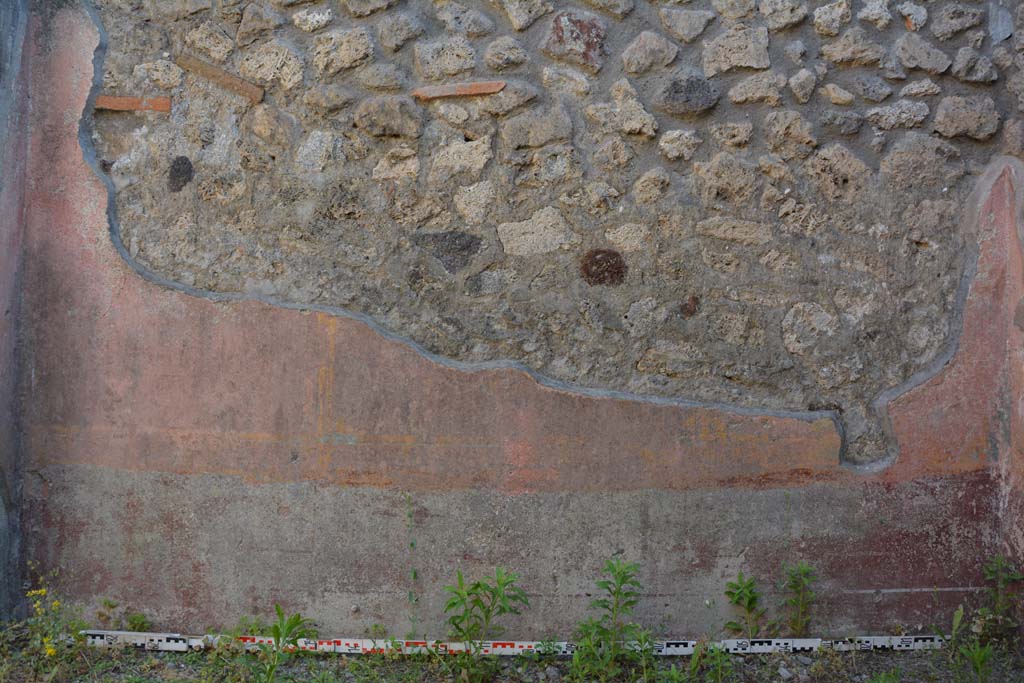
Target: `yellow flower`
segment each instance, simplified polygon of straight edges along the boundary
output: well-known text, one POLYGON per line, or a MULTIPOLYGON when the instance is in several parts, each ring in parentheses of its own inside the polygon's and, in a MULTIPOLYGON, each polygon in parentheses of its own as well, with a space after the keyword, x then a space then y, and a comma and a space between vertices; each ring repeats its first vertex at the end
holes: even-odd
POLYGON ((51 604, 51 609, 55 610, 59 609, 60 605, 61 604, 59 600, 54 600, 51 604))
POLYGON ((34 590, 31 590, 26 593, 26 597, 36 597, 45 596, 47 593, 47 589, 45 587, 34 590))
POLYGON ((51 646, 47 646, 45 650, 45 652, 46 656, 51 657, 55 656, 56 654, 56 649, 51 646))
POLYGON ((33 607, 34 611, 38 614, 42 612, 42 607, 41 602, 37 600, 33 603, 33 607))

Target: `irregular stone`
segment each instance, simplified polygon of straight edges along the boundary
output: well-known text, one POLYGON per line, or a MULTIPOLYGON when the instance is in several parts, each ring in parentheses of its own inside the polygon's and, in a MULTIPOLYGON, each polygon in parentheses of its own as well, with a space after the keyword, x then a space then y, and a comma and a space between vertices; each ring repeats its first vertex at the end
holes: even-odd
POLYGON ((194 28, 186 34, 186 44, 196 50, 207 55, 216 62, 224 62, 234 47, 234 42, 222 27, 213 21, 206 21, 194 28))
POLYGON ((980 24, 985 16, 985 11, 980 8, 969 7, 959 3, 953 3, 944 6, 939 12, 931 27, 931 33, 937 38, 944 41, 967 29, 980 24))
POLYGON ((493 183, 487 179, 471 185, 458 188, 453 197, 455 207, 458 212, 469 225, 476 225, 483 223, 493 210, 496 196, 496 191, 493 183))
POLYGON ((989 18, 988 33, 993 45, 997 45, 1014 34, 1014 23, 1008 8, 992 3, 989 4, 990 11, 989 18))
POLYGON ((393 148, 383 155, 372 171, 372 179, 377 180, 414 180, 418 176, 420 168, 420 161, 415 150, 403 145, 393 148))
POLYGON ((977 140, 987 140, 995 134, 999 127, 1000 117, 992 98, 987 96, 974 96, 970 97, 952 96, 941 99, 937 109, 934 124, 935 131, 948 138, 964 136, 977 140))
POLYGON ((797 355, 803 355, 820 343, 822 338, 834 336, 839 331, 839 323, 837 318, 815 302, 799 302, 790 308, 782 322, 782 330, 783 344, 790 353, 797 355))
POLYGON ((572 121, 567 110, 561 104, 544 109, 532 109, 509 119, 500 127, 503 146, 507 149, 514 150, 525 148, 536 148, 553 143, 569 141, 572 135, 572 121))
POLYGON ((784 53, 790 61, 796 64, 800 64, 803 60, 806 54, 806 48, 803 42, 799 40, 795 40, 786 44, 784 48, 784 53))
POLYGON ((918 193, 926 191, 938 191, 951 185, 961 178, 966 171, 957 148, 933 136, 916 132, 907 132, 895 143, 890 151, 881 161, 879 166, 882 183, 893 193, 918 193))
POLYGON ((711 0, 713 6, 717 13, 727 19, 739 19, 744 17, 751 13, 755 8, 756 4, 755 0, 711 0))
POLYGON ((857 25, 848 29, 837 39, 822 46, 821 53, 824 58, 833 63, 852 66, 877 66, 884 56, 885 52, 881 45, 868 39, 866 32, 857 25))
POLYGON ((321 8, 309 8, 301 10, 292 15, 292 23, 301 30, 312 33, 321 30, 330 24, 333 19, 333 12, 330 7, 325 7, 321 8))
POLYGON ((327 84, 314 87, 306 91, 303 100, 306 106, 320 114, 328 114, 339 110, 354 102, 357 98, 356 94, 344 86, 337 84, 327 84))
POLYGON ((271 31, 284 23, 284 17, 263 3, 254 3, 247 4, 243 11, 241 21, 235 35, 235 43, 239 46, 245 46, 251 44, 265 32, 271 31))
POLYGON ((634 7, 634 0, 584 0, 590 5, 595 8, 613 15, 620 19, 626 16, 634 7))
POLYGON ((928 106, 925 102, 909 100, 899 100, 895 104, 883 107, 874 108, 867 111, 866 119, 880 130, 890 130, 894 128, 911 128, 920 125, 927 117, 930 111, 928 106))
POLYGON ((903 87, 899 93, 899 97, 926 97, 941 94, 941 87, 928 78, 911 83, 903 87))
POLYGON ((497 232, 505 253, 511 256, 529 256, 547 253, 579 243, 581 239, 573 233, 557 208, 547 206, 537 211, 526 221, 497 224, 497 232))
POLYGON ((739 67, 758 69, 766 69, 770 67, 770 60, 768 52, 768 32, 766 27, 750 28, 742 24, 733 24, 715 38, 704 43, 702 62, 705 75, 709 78, 717 74, 739 67))
POLYGON ((159 88, 164 89, 172 89, 180 85, 184 71, 171 61, 161 59, 137 65, 133 70, 133 77, 151 82, 159 88))
POLYGON ((484 52, 484 61, 490 68, 499 71, 520 65, 528 61, 528 56, 526 51, 518 40, 510 36, 502 36, 490 43, 484 52))
POLYGON ((193 166, 190 159, 185 156, 178 156, 173 159, 168 172, 168 188, 170 192, 175 193, 179 192, 192 180, 194 173, 193 166))
POLYGON ((397 3, 398 0, 340 0, 350 14, 356 17, 365 17, 379 11, 390 7, 397 3))
POLYGON ((736 206, 745 206, 754 196, 759 188, 759 178, 755 168, 745 161, 728 152, 719 152, 706 163, 694 163, 693 167, 699 196, 703 205, 710 207, 716 206, 723 202, 736 206))
POLYGON ((703 33, 710 22, 714 20, 716 15, 712 12, 699 10, 687 10, 671 8, 661 8, 658 13, 662 26, 674 37, 686 43, 691 42, 703 33))
POLYGON ((421 132, 421 110, 410 98, 402 96, 377 96, 361 100, 355 110, 353 122, 356 127, 375 137, 395 137, 418 138, 421 132))
POLYGON ((654 109, 673 115, 684 117, 696 115, 713 108, 720 98, 720 91, 715 83, 695 69, 687 67, 676 70, 658 86, 651 100, 654 109))
POLYGON ((469 37, 479 37, 488 35, 494 31, 495 26, 493 21, 485 14, 477 10, 469 8, 453 0, 444 0, 439 3, 435 3, 437 17, 445 26, 449 32, 465 35, 469 37))
POLYGON ((905 69, 896 55, 894 50, 891 50, 884 55, 879 64, 883 77, 890 80, 903 80, 907 77, 905 69))
POLYGON ((895 43, 895 53, 904 67, 908 69, 921 69, 932 74, 940 74, 950 67, 951 61, 948 56, 915 33, 904 33, 895 43))
POLYGON ((698 222, 695 229, 698 234, 703 236, 744 245, 753 246, 761 245, 770 242, 772 238, 771 226, 767 224, 730 217, 713 217, 698 222))
POLYGON ((1016 98, 1016 104, 1018 111, 1024 112, 1024 70, 1017 70, 1007 79, 1006 86, 1006 90, 1016 98))
POLYGON ((856 112, 848 111, 843 111, 829 110, 822 113, 819 120, 822 126, 835 132, 842 135, 854 135, 860 130, 863 120, 863 116, 856 112))
POLYGON ((892 88, 881 79, 876 76, 859 75, 854 78, 854 86, 860 96, 867 101, 877 103, 883 101, 890 96, 892 92, 892 88))
POLYGON ((866 0, 863 7, 857 14, 857 18, 873 25, 880 30, 885 29, 890 24, 892 17, 891 13, 888 8, 889 0, 866 0))
POLYGON ((443 146, 433 155, 431 168, 428 177, 428 183, 445 183, 454 177, 459 176, 470 182, 476 181, 483 169, 493 156, 491 149, 491 136, 486 136, 477 140, 465 142, 456 142, 443 146))
POLYGON ((243 57, 239 64, 239 73, 245 78, 265 83, 277 80, 285 90, 289 90, 302 82, 303 76, 303 66, 301 58, 286 45, 276 39, 258 45, 250 52, 243 57))
POLYGON ((466 37, 459 35, 441 38, 431 41, 418 41, 414 47, 415 60, 418 71, 426 80, 439 80, 473 70, 475 66, 475 52, 473 47, 466 37))
POLYGON ((643 137, 654 137, 658 127, 656 119, 646 111, 629 81, 623 78, 616 82, 611 89, 612 102, 598 103, 587 107, 585 111, 587 118, 597 125, 629 135, 639 135, 643 137))
POLYGON ((424 29, 420 21, 414 16, 404 13, 394 13, 384 17, 378 25, 378 34, 381 45, 391 52, 397 51, 409 41, 420 36, 424 33, 424 29))
POLYGON ((787 110, 779 112, 772 112, 765 119, 765 136, 770 149, 785 160, 808 157, 817 145, 817 141, 811 124, 798 111, 787 110))
POLYGON ((622 56, 625 72, 632 74, 641 74, 654 67, 663 67, 669 65, 675 58, 679 48, 662 36, 651 31, 642 31, 623 51, 622 56))
POLYGON ((479 111, 496 116, 503 116, 536 98, 537 90, 534 86, 526 82, 510 80, 506 82, 505 87, 498 93, 475 99, 479 111))
POLYGON ((872 171, 846 147, 838 143, 832 143, 819 150, 804 163, 804 171, 819 191, 828 201, 845 204, 857 201, 869 187, 872 171))
POLYGON ((506 13, 514 29, 521 32, 526 29, 542 16, 552 11, 553 7, 544 0, 494 0, 506 13))
POLYGON ((849 0, 836 0, 814 10, 813 21, 816 32, 824 36, 834 36, 838 35, 842 26, 850 22, 852 17, 849 0))
POLYGON ((998 74, 991 60, 970 47, 962 47, 957 52, 954 59, 951 73, 960 80, 966 82, 977 82, 984 83, 993 82, 998 79, 998 74))
POLYGON ((332 133, 320 130, 315 130, 309 133, 295 151, 295 164, 306 171, 319 173, 333 157, 335 140, 332 133))
POLYGON ((607 31, 607 25, 602 19, 590 13, 576 10, 560 11, 553 16, 540 46, 541 50, 552 57, 578 65, 593 73, 597 73, 602 67, 604 60, 604 43, 607 31))
POLYGON ((671 160, 683 159, 688 161, 703 141, 697 134, 695 130, 679 129, 664 132, 659 141, 659 149, 664 156, 671 160))
POLYGON ((633 185, 632 192, 635 201, 640 204, 646 204, 655 202, 662 197, 665 191, 670 185, 671 179, 668 173, 664 168, 656 167, 643 174, 633 185))
POLYGON ((751 139, 753 131, 753 125, 749 122, 726 122, 711 125, 710 129, 713 136, 719 144, 729 147, 738 148, 745 146, 751 139))
POLYGON ((897 7, 898 12, 904 17, 905 24, 908 30, 913 31, 918 31, 927 22, 928 12, 924 7, 910 2, 905 2, 897 7))
POLYGON ((554 91, 572 94, 582 98, 591 92, 588 77, 573 68, 549 66, 542 71, 542 82, 545 87, 554 91))
POLYGON ((423 233, 415 235, 413 240, 416 245, 427 250, 434 258, 438 260, 447 272, 453 274, 469 265, 473 258, 481 250, 482 242, 481 237, 462 231, 453 230, 437 233, 423 233))
POLYGON ((853 94, 837 85, 831 83, 826 85, 819 90, 820 94, 828 99, 833 105, 848 105, 853 103, 854 99, 853 94))
POLYGON ((646 226, 636 223, 628 223, 605 230, 605 238, 619 250, 626 252, 644 250, 650 245, 650 231, 646 226))
POLYGON ((728 96, 731 102, 739 104, 744 103, 762 102, 771 106, 778 106, 781 101, 781 89, 785 87, 787 82, 784 76, 773 72, 754 74, 743 79, 730 89, 728 96))
POLYGON ((373 56, 373 46, 369 31, 364 27, 349 29, 336 29, 319 35, 315 38, 312 52, 313 56, 313 63, 321 76, 329 76, 337 73, 343 69, 353 68, 368 61, 373 56))
POLYGON ((178 20, 205 10, 211 9, 211 0, 170 0, 149 5, 157 18, 172 20, 178 20))
POLYGON ((807 69, 801 69, 789 79, 788 84, 797 102, 803 104, 809 101, 817 81, 815 74, 807 69))
POLYGON ((561 195, 558 201, 568 208, 576 207, 581 208, 591 215, 597 216, 606 214, 612 207, 614 201, 621 195, 616 189, 601 181, 587 182, 583 187, 561 195))
POLYGON ((758 8, 760 13, 764 16, 768 28, 773 31, 784 29, 798 24, 803 21, 807 14, 809 8, 797 0, 760 0, 758 8))
POLYGON ((250 129, 253 135, 266 143, 282 147, 289 147, 297 136, 298 126, 294 118, 277 108, 266 104, 259 104, 253 108, 250 123, 250 129))
POLYGON ((386 63, 371 63, 361 68, 356 74, 356 78, 363 87, 374 90, 396 90, 404 87, 406 82, 406 74, 394 64, 386 63))

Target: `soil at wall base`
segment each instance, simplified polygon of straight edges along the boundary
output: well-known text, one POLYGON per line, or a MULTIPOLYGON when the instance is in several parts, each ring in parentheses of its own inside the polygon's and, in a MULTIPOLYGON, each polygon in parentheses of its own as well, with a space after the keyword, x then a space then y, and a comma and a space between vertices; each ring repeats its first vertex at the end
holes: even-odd
MULTIPOLYGON (((977 680, 970 672, 950 667, 946 651, 900 652, 821 653, 809 656, 787 655, 758 655, 732 658, 734 674, 728 683, 775 683, 779 681, 798 683, 824 683, 871 682, 874 677, 887 672, 899 671, 899 683, 972 683, 977 680)), ((93 681, 107 683, 165 683, 169 681, 192 681, 234 683, 248 683, 253 680, 247 666, 253 662, 227 658, 218 653, 152 653, 132 650, 110 651, 86 649, 78 670, 65 672, 53 681, 93 681)), ((382 657, 313 655, 299 658, 278 670, 277 680, 282 682, 349 683, 457 683, 458 679, 448 674, 438 664, 425 660, 389 660, 382 657)), ((514 658, 499 658, 494 676, 490 680, 494 683, 560 683, 569 679, 569 661, 565 658, 536 661, 514 658)), ((997 653, 988 683, 1024 683, 1024 651, 997 653)), ((9 661, 14 667, 6 671, 0 663, 0 682, 19 683, 42 680, 14 658, 9 661)), ((686 670, 689 658, 658 658, 658 667, 686 670)), ((622 681, 639 680, 630 676, 622 681)))

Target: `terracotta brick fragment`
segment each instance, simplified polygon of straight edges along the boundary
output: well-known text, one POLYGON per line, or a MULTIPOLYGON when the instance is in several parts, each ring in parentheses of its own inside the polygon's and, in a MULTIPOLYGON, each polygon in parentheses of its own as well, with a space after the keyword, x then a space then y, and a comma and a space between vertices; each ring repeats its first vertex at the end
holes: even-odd
POLYGON ((209 80, 219 86, 249 99, 254 104, 261 102, 264 95, 264 89, 218 67, 189 55, 179 55, 174 59, 177 65, 209 80))
POLYGON ((428 100, 440 98, 465 96, 486 95, 497 93, 504 89, 506 81, 480 81, 476 82, 455 83, 421 87, 413 91, 412 96, 420 100, 428 100))
POLYGON ((123 111, 142 111, 171 112, 171 99, 167 97, 159 97, 145 98, 122 96, 98 95, 94 105, 96 109, 123 111))

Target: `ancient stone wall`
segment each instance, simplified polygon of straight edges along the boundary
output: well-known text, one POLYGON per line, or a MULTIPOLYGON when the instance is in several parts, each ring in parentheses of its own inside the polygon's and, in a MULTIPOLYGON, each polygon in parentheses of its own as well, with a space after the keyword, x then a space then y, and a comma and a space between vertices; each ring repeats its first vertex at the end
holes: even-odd
MULTIPOLYGON (((381 623, 393 634, 444 635, 444 589, 458 569, 475 578, 501 565, 519 573, 532 608, 507 623, 510 638, 568 634, 585 616, 598 569, 612 553, 640 562, 643 587, 637 618, 666 636, 714 635, 731 615, 721 590, 738 571, 760 578, 772 607, 782 598, 772 588, 783 564, 805 558, 822 573, 814 631, 834 635, 887 630, 897 623, 922 633, 980 594, 980 561, 1006 545, 1019 549, 1019 382, 1021 363, 1018 306, 1024 291, 1019 206, 1022 166, 1008 157, 992 158, 982 176, 975 173, 987 148, 1021 152, 1004 86, 1017 71, 998 65, 1001 80, 984 88, 998 105, 1000 129, 983 145, 930 132, 931 117, 916 130, 883 132, 887 144, 947 150, 947 163, 914 170, 922 188, 950 169, 957 218, 927 240, 962 240, 947 343, 923 372, 881 394, 898 456, 885 467, 842 467, 843 435, 827 411, 787 412, 714 405, 565 386, 510 366, 485 368, 429 355, 349 309, 289 300, 255 286, 234 292, 198 288, 152 268, 128 238, 126 199, 146 188, 154 216, 180 201, 182 214, 200 216, 202 183, 224 188, 272 180, 280 168, 334 193, 346 169, 376 169, 331 156, 321 175, 297 168, 283 150, 259 174, 241 167, 227 186, 203 168, 221 140, 271 151, 246 131, 258 108, 221 90, 225 84, 257 99, 233 60, 271 38, 269 33, 217 63, 197 48, 160 42, 145 62, 127 54, 114 26, 176 36, 176 24, 151 12, 190 6, 161 2, 113 23, 107 43, 84 3, 40 0, 26 43, 29 109, 25 179, 21 354, 25 559, 61 571, 57 589, 89 613, 106 598, 147 614, 160 629, 197 631, 233 625, 242 614, 269 616, 274 602, 312 617, 324 633, 359 634, 381 623), (178 86, 164 91, 115 77, 162 58, 189 66, 178 86), (238 137, 214 135, 206 146, 165 133, 184 119, 223 128, 218 107, 238 107, 238 137), (93 112, 100 94, 172 97, 170 113, 93 112), (195 102, 211 107, 203 121, 195 102)), ((747 222, 796 246, 847 237, 841 217, 881 202, 881 177, 861 137, 834 139, 814 123, 817 148, 787 162, 793 184, 755 173, 758 199, 749 205, 658 204, 660 212, 693 212, 694 222, 679 220, 680 244, 723 251, 732 242, 696 231, 709 217, 747 222), (823 144, 841 144, 864 162, 873 194, 858 205, 815 203, 836 224, 797 239, 757 207, 770 184, 787 197, 820 191, 807 173, 823 144)), ((503 208, 462 231, 488 240, 509 269, 565 263, 556 274, 595 296, 629 292, 644 260, 603 237, 618 209, 579 224, 558 193, 548 205, 580 240, 577 250, 516 257, 498 227, 527 220, 497 188, 531 197, 545 189, 487 175, 503 208), (617 254, 584 260, 586 241, 617 254)), ((661 118, 642 77, 628 77, 662 132, 689 127, 706 139, 689 160, 649 157, 674 172, 663 192, 678 192, 686 169, 698 188, 698 164, 711 164, 720 150, 707 128, 721 112, 775 112, 768 104, 730 106, 725 86, 742 72, 712 75, 725 94, 704 119, 661 118)), ((374 148, 413 147, 425 183, 442 147, 428 147, 428 113, 446 103, 471 111, 486 101, 476 97, 395 105, 420 116, 420 143, 401 135, 381 140, 354 126, 330 134, 374 148)), ((589 170, 587 134, 609 137, 568 98, 574 168, 589 170)), ((378 20, 418 8, 400 4, 358 20, 332 4, 332 27, 367 25, 378 54, 378 20)), ((252 205, 289 216, 298 208, 295 192, 270 195, 271 185, 253 185, 252 205)), ((480 73, 421 83, 414 63, 405 67, 412 86, 515 79, 480 65, 480 73)), ((411 237, 399 247, 436 281, 449 271, 411 237)), ((366 213, 317 225, 372 234, 386 223, 366 213)), ((681 300, 680 320, 707 321, 713 309, 706 293, 681 300)), ((772 153, 755 136, 731 153, 738 169, 772 153)), ((198 3, 177 22, 192 29, 232 8, 198 3)), ((592 83, 594 102, 613 102, 600 88, 620 81, 609 55, 592 83)), ((508 117, 564 105, 526 76, 538 95, 508 117)), ((480 178, 503 167, 499 116, 480 178)), ((553 9, 524 31, 504 30, 531 47, 540 42, 553 9)), ((762 247, 737 244, 736 291, 745 291, 741 274, 762 247)), ((272 82, 261 103, 301 119, 272 82)), ((269 215, 250 213, 287 238, 298 233, 269 215)), ((567 141, 520 149, 524 169, 541 150, 567 141)), ((658 139, 625 136, 635 155, 658 139)), ((507 20, 503 9, 480 5, 497 27, 507 20)), ((340 114, 377 95, 349 83, 359 95, 340 114)), ((531 65, 568 67, 530 50, 531 65)), ((938 76, 946 94, 972 87, 938 76)), ((296 26, 281 24, 274 38, 294 40, 296 26)), ((877 325, 889 329, 904 323, 892 313, 877 325)), ((682 247, 659 236, 657 253, 682 247)), ((772 67, 780 68, 774 36, 769 33, 772 67)), ((816 122, 817 98, 800 115, 816 122)), ((658 236, 662 223, 633 221, 658 236)), ((358 210, 365 195, 355 193, 345 206, 358 210)), ((625 20, 628 25, 647 10, 638 4, 625 20)), ((883 250, 894 233, 874 232, 883 250)), ((617 201, 635 204, 631 184, 617 201)), ((585 181, 617 183, 612 172, 585 181)), ((203 277, 227 272, 213 261, 203 277)), ((155 97, 130 106, 163 107, 155 97)), ((925 206, 910 186, 905 200, 925 206)), ((413 164, 403 151, 388 162, 413 164)), ((336 131, 326 117, 316 130, 336 131)), ((255 257, 242 247, 231 258, 255 257)))
POLYGON ((634 1, 456 0, 258 0, 100 0, 97 4, 111 44, 102 71, 104 94, 173 97, 170 114, 99 114, 93 140, 116 189, 117 234, 140 267, 189 288, 360 313, 439 356, 462 361, 517 361, 546 378, 575 386, 773 411, 828 411, 844 425, 846 462, 878 464, 896 455, 886 416, 872 402, 935 371, 956 347, 959 303, 974 256, 958 213, 979 169, 998 147, 1020 145, 1024 82, 1020 10, 1013 3, 761 0, 634 1), (242 96, 195 67, 195 58, 266 89, 262 98, 242 96), (498 93, 437 97, 438 86, 500 80, 498 93))
POLYGON ((22 72, 22 52, 27 16, 26 2, 13 1, 0 4, 0 620, 16 606, 20 585, 19 576, 21 475, 19 457, 18 407, 16 403, 18 368, 16 352, 20 314, 21 267, 26 138, 25 95, 26 74, 22 72))

